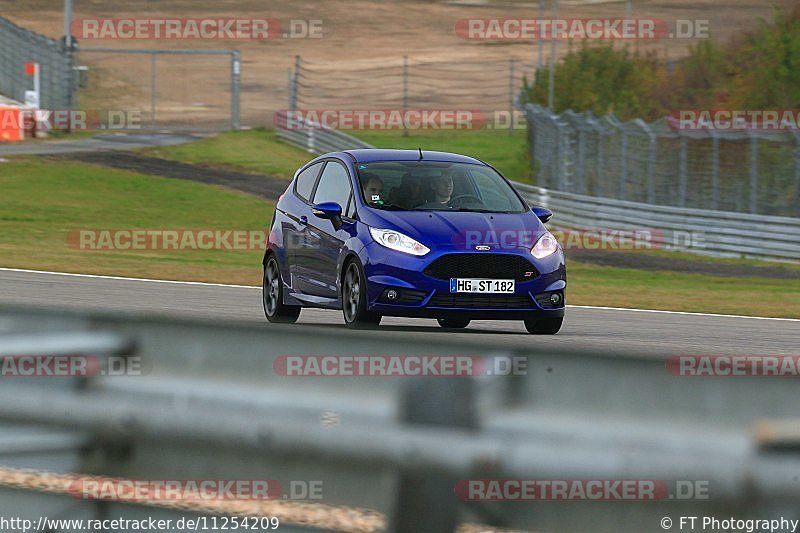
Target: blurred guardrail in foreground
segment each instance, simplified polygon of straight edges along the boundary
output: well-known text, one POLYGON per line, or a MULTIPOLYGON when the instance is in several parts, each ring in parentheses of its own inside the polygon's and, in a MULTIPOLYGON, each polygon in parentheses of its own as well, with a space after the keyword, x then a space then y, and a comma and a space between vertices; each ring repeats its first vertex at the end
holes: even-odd
POLYGON ((711 378, 678 376, 664 354, 618 354, 601 351, 576 351, 551 343, 513 351, 494 344, 465 343, 407 335, 387 343, 383 333, 319 327, 227 324, 103 314, 69 314, 0 307, 0 356, 90 354, 97 358, 135 358, 141 372, 119 376, 100 372, 88 377, 0 377, 0 416, 4 445, 0 453, 0 516, 85 518, 244 515, 279 516, 284 531, 388 531, 409 532, 492 531, 502 527, 541 531, 652 531, 664 516, 728 516, 748 518, 798 518, 800 443, 796 423, 797 379, 761 377, 711 378), (75 499, 69 489, 88 476, 125 480, 255 479, 313 481, 321 487, 320 499, 249 501, 128 501, 75 499), (485 362, 484 371, 465 377, 401 377, 287 376, 280 370, 282 357, 315 356, 467 356, 485 362), (470 480, 654 481, 669 489, 653 502, 620 497, 588 502, 579 497, 552 501, 465 501, 455 489, 470 480), (525 361, 515 372, 500 371, 510 361, 525 361))
MULTIPOLYGON (((713 255, 791 260, 800 260, 800 218, 771 216, 660 205, 560 191, 513 182, 529 203, 552 209, 555 213, 552 225, 556 227, 583 230, 634 230, 651 232, 650 244, 654 247, 682 250, 713 255)), ((285 110, 276 121, 278 137, 315 154, 359 148, 373 148, 373 146, 345 133, 309 122, 298 115, 288 118, 285 110), (295 122, 287 128, 288 120, 295 122)))

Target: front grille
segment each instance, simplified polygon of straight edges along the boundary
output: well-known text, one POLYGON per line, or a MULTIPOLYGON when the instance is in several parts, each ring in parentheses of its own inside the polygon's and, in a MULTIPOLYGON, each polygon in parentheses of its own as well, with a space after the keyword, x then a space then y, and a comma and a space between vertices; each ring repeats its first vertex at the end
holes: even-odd
POLYGON ((493 294, 448 293, 437 293, 435 293, 427 305, 430 307, 467 308, 476 308, 499 309, 505 308, 514 309, 533 308, 533 303, 529 295, 493 294))
POLYGON ((476 253, 462 253, 460 254, 445 254, 433 261, 424 271, 427 276, 442 280, 448 280, 452 278, 478 278, 501 279, 513 279, 517 281, 525 281, 535 279, 540 274, 531 262, 520 255, 508 254, 476 253))

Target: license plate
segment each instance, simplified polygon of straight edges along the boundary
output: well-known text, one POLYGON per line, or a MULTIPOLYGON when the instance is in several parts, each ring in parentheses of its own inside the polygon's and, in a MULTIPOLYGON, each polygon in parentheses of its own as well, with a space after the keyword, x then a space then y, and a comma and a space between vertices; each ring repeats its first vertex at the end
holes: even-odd
POLYGON ((513 294, 515 291, 515 280, 501 279, 475 279, 451 278, 450 283, 450 293, 482 293, 486 294, 497 293, 506 293, 513 294))

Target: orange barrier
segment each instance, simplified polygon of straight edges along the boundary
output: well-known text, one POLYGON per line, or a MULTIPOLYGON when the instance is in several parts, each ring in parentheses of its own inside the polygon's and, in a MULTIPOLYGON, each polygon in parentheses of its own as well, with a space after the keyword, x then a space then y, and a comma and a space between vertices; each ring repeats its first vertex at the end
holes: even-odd
POLYGON ((20 141, 24 140, 24 117, 22 113, 22 109, 14 107, 0 107, 0 142, 7 142, 20 141))

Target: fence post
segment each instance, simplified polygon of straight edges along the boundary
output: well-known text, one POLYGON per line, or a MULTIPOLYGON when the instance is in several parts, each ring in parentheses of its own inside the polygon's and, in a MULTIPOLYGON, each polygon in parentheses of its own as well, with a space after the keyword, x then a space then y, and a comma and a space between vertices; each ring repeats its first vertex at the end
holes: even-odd
POLYGON ((649 136, 647 172, 647 193, 648 203, 655 204, 655 164, 657 148, 657 139, 654 133, 651 131, 648 125, 646 128, 649 136))
POLYGON ((687 173, 688 141, 688 137, 679 132, 678 134, 680 138, 679 163, 679 180, 678 201, 679 207, 686 207, 687 183, 687 173))
POLYGON ((287 68, 287 110, 294 111, 293 102, 294 97, 293 94, 294 87, 293 86, 293 75, 291 67, 287 68))
POLYGON ((624 200, 626 195, 627 171, 627 133, 624 126, 620 126, 621 138, 621 160, 619 184, 618 195, 620 199, 624 200))
POLYGON ((578 163, 577 167, 578 187, 578 192, 582 194, 586 194, 586 178, 585 165, 586 133, 584 124, 578 124, 578 163))
POLYGON ((711 202, 710 209, 715 210, 718 208, 719 185, 719 145, 720 139, 716 132, 709 129, 708 132, 712 139, 712 148, 711 157, 712 161, 711 188, 711 202))
POLYGON ((156 128, 156 100, 157 98, 156 93, 157 87, 156 72, 156 53, 152 51, 151 56, 151 132, 154 132, 156 128))
POLYGON ((656 152, 656 136, 649 125, 640 119, 634 119, 632 123, 640 129, 648 137, 648 144, 646 170, 646 193, 647 203, 651 204, 655 204, 655 179, 654 175, 656 152))
POLYGON ((795 149, 794 154, 794 163, 795 185, 795 195, 793 205, 795 212, 795 216, 800 216, 800 133, 794 132, 795 149))
POLYGON ((514 105, 514 59, 510 59, 509 62, 509 118, 508 135, 513 135, 513 127, 514 119, 513 121, 514 105))
POLYGON ((240 130, 240 98, 241 76, 241 68, 240 51, 233 50, 231 57, 231 130, 240 130))
POLYGON ((556 55, 556 44, 555 33, 552 28, 555 24, 555 21, 557 17, 557 0, 552 0, 552 10, 551 32, 551 53, 549 74, 548 97, 548 107, 552 113, 554 110, 554 87, 555 81, 554 79, 556 55))
POLYGON ((403 136, 408 137, 407 124, 408 96, 408 56, 404 54, 403 59, 403 69, 402 73, 403 77, 403 136))
POLYGON ((750 185, 749 212, 755 214, 758 212, 758 182, 759 178, 758 173, 758 160, 759 154, 758 139, 755 134, 748 130, 748 134, 750 138, 750 185))
POLYGON ((299 107, 299 80, 301 73, 301 56, 296 54, 295 59, 295 65, 293 81, 293 90, 292 92, 294 100, 293 103, 293 110, 297 110, 299 107))

